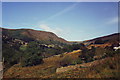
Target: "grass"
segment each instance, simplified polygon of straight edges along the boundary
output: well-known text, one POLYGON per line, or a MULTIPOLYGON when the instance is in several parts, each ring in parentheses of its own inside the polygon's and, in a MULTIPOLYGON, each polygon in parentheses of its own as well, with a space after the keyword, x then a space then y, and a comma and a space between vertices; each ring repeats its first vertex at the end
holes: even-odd
POLYGON ((120 54, 117 54, 112 57, 108 57, 104 59, 98 60, 92 62, 81 64, 76 64, 81 66, 81 67, 78 67, 74 69, 64 72, 60 73, 56 73, 56 69, 59 67, 61 67, 59 63, 59 62, 62 58, 66 56, 66 57, 71 55, 73 60, 77 58, 80 54, 81 53, 77 52, 74 54, 64 54, 63 57, 57 56, 49 57, 50 58, 46 58, 45 57, 44 62, 46 62, 40 65, 28 67, 21 67, 20 64, 17 64, 13 66, 4 73, 4 78, 112 78, 110 77, 115 78, 119 77, 118 73, 120 73, 120 54), (82 66, 80 65, 84 65, 82 66))
POLYGON ((71 55, 73 60, 77 58, 80 54, 80 52, 79 54, 77 50, 76 54, 63 54, 63 56, 62 58, 61 56, 54 56, 47 58, 44 59, 44 63, 39 65, 28 67, 21 67, 20 64, 17 64, 13 66, 5 72, 4 73, 4 78, 14 78, 12 77, 17 78, 32 78, 30 77, 35 78, 33 77, 37 78, 39 78, 43 77, 41 78, 48 76, 52 74, 55 74, 57 68, 62 66, 60 64, 59 62, 63 59, 63 57, 66 57, 70 56, 71 58, 71 55))
POLYGON ((119 62, 120 58, 120 54, 118 54, 113 57, 109 57, 105 59, 101 60, 97 60, 97 63, 99 64, 95 65, 95 64, 89 67, 83 68, 80 67, 70 71, 58 74, 55 74, 50 77, 55 78, 115 78, 119 77, 120 69, 119 71, 120 67, 120 60, 119 62))

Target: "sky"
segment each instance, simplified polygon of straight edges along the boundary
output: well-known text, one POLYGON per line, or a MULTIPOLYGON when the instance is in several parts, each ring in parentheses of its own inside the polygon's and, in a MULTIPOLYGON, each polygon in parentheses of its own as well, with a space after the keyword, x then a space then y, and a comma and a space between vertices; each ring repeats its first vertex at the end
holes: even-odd
POLYGON ((23 28, 39 30, 52 32, 56 34, 56 35, 65 39, 69 41, 79 41, 88 40, 94 38, 111 34, 119 32, 118 31, 118 2, 3 2, 2 5, 2 27, 12 29, 18 29, 23 28))

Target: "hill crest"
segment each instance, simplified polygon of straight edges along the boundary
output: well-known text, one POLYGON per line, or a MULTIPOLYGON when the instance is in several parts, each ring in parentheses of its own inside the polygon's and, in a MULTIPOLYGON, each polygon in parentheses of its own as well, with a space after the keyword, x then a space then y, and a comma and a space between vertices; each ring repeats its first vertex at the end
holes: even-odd
MULTIPOLYGON (((51 32, 44 31, 40 31, 31 29, 10 29, 2 28, 3 33, 5 31, 12 31, 10 32, 15 31, 16 31, 16 33, 20 32, 21 35, 24 35, 30 38, 32 38, 36 40, 49 40, 58 41, 64 43, 70 43, 68 41, 64 39, 59 37, 55 34, 51 32)), ((4 33, 3 34, 4 36, 4 33)))

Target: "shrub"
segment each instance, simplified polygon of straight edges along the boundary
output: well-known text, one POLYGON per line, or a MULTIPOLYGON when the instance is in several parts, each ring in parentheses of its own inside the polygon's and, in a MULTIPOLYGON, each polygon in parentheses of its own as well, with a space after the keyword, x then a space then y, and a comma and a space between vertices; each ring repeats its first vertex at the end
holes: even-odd
POLYGON ((81 59, 77 58, 79 59, 73 60, 71 64, 73 65, 80 64, 82 63, 81 59))
POLYGON ((4 59, 4 63, 5 69, 7 69, 15 64, 17 64, 19 62, 20 56, 21 53, 18 51, 12 48, 11 46, 7 44, 3 44, 2 47, 2 55, 4 59))
POLYGON ((116 52, 113 48, 113 46, 109 46, 111 47, 106 47, 105 49, 105 53, 107 53, 103 56, 108 57, 108 56, 111 57, 115 55, 113 54, 118 54, 119 52, 119 48, 116 52))
POLYGON ((29 46, 24 47, 26 46, 22 46, 19 48, 23 51, 21 60, 21 64, 24 68, 26 66, 30 66, 37 65, 43 63, 42 56, 41 57, 42 51, 41 46, 40 48, 36 42, 31 42, 27 45, 29 46))
POLYGON ((103 55, 105 53, 105 49, 100 47, 97 47, 95 51, 95 55, 99 56, 97 55, 103 55))
POLYGON ((95 41, 95 44, 103 44, 105 42, 103 40, 99 39, 95 41))
POLYGON ((23 67, 28 66, 32 66, 37 65, 43 63, 42 57, 36 55, 32 55, 28 57, 24 57, 24 59, 22 59, 21 64, 23 67))
POLYGON ((86 49, 82 50, 82 54, 79 56, 81 61, 85 62, 89 62, 95 60, 93 58, 95 54, 95 48, 93 47, 90 49, 86 49))
POLYGON ((71 64, 72 62, 72 58, 69 56, 64 56, 60 61, 60 65, 64 67, 65 66, 67 66, 71 64))

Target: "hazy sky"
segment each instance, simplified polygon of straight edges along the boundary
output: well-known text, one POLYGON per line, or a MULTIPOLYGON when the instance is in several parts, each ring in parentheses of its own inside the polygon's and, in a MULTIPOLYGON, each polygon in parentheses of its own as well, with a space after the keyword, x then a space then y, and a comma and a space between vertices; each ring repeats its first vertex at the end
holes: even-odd
POLYGON ((67 40, 74 41, 81 41, 90 39, 118 32, 118 3, 116 2, 74 2, 15 2, 3 2, 2 5, 2 17, 3 25, 1 25, 5 28, 13 28, 17 29, 22 28, 29 28, 37 30, 41 30, 53 32, 59 36, 67 40))

